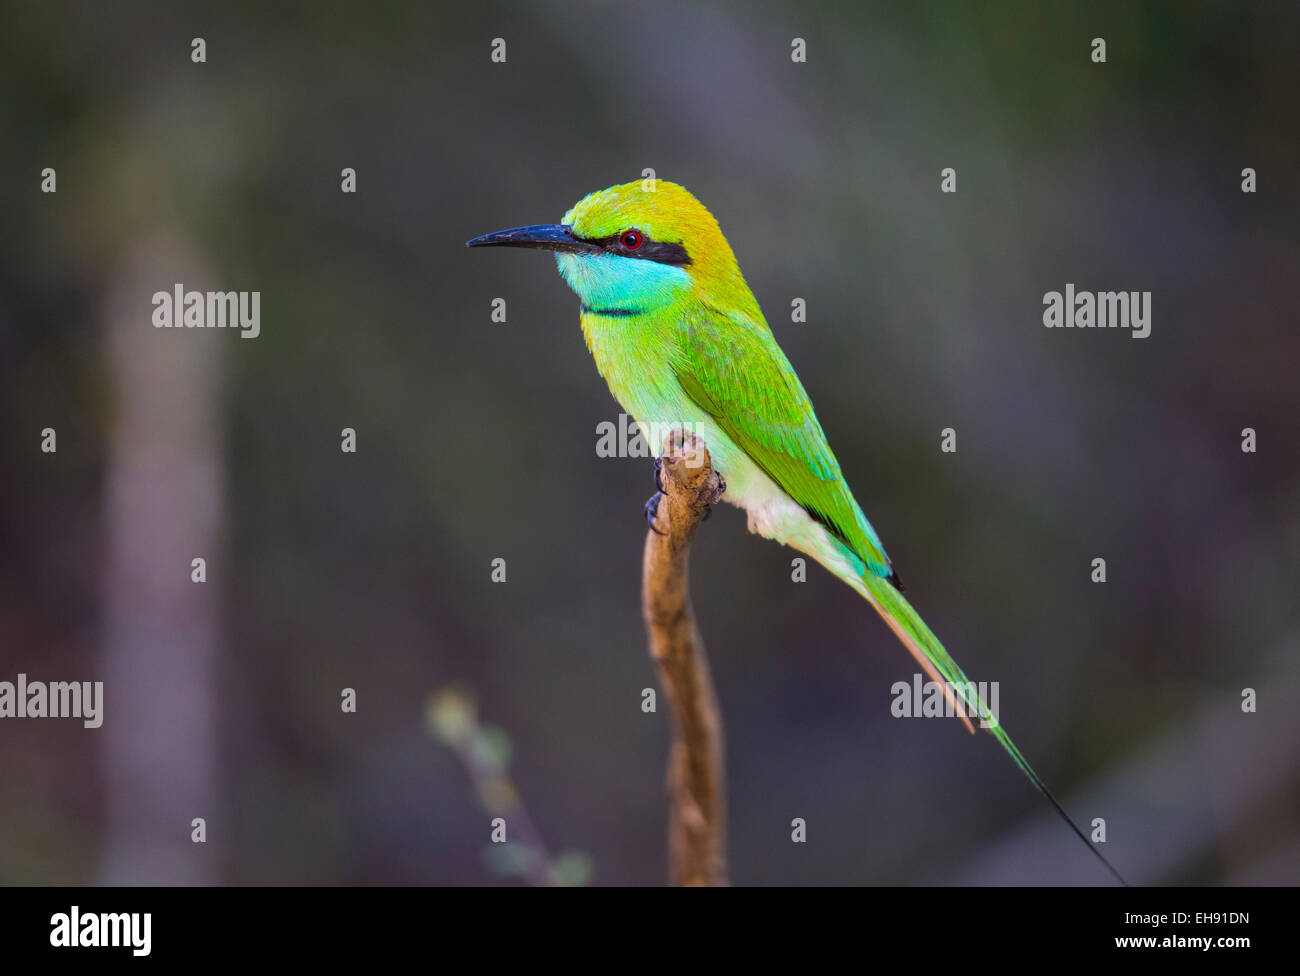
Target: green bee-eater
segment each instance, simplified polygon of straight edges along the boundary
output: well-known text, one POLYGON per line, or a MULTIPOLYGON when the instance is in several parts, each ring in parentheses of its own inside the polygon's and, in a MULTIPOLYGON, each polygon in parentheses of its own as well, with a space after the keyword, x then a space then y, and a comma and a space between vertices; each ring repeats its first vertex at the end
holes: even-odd
POLYGON ((686 188, 660 179, 617 185, 582 198, 558 224, 531 225, 489 234, 467 241, 469 246, 511 246, 554 251, 560 273, 581 300, 581 324, 590 352, 615 398, 641 427, 652 450, 660 450, 662 433, 681 425, 702 437, 726 486, 724 499, 746 510, 750 530, 806 553, 864 597, 878 612, 933 682, 941 684, 956 714, 978 719, 1102 862, 1115 873, 1055 800, 958 666, 904 596, 881 541, 852 494, 799 379, 777 343, 714 216, 686 188))

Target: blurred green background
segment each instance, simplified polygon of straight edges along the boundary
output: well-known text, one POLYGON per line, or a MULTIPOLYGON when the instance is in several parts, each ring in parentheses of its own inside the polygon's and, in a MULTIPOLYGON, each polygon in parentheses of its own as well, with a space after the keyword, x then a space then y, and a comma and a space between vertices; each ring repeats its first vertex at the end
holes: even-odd
MULTIPOLYGON (((464 239, 503 227, 556 220, 584 193, 654 172, 689 187, 716 214, 912 599, 973 679, 1000 681, 1002 721, 1078 820, 1106 819, 1108 857, 1135 882, 1293 883, 1300 879, 1300 584, 1298 112, 1296 4, 1025 2, 1003 3, 0 4, 0 679, 105 680, 105 722, 0 720, 0 878, 2 882, 477 883, 509 880, 487 856, 489 820, 463 767, 425 725, 427 696, 448 683, 473 689, 481 717, 509 734, 511 780, 550 849, 584 852, 599 885, 664 880, 666 715, 641 712, 641 689, 654 685, 638 608, 643 502, 653 490, 649 461, 596 457, 596 424, 619 417, 578 331, 577 301, 542 254, 466 251, 464 239), (150 295, 179 281, 191 288, 261 291, 262 335, 152 329, 150 295), (1065 287, 1152 291, 1152 336, 1043 329, 1042 294, 1065 287), (957 169, 958 193, 938 192, 943 167, 957 169), (208 559, 208 583, 190 582, 192 557, 208 559), (943 427, 958 430, 958 453, 939 452, 943 427), (1258 453, 1240 451, 1242 427, 1258 430, 1258 453), (356 168, 357 193, 340 193, 341 168, 356 168), (1259 192, 1241 193, 1242 168, 1258 170, 1259 192), (356 428, 358 452, 340 452, 341 428, 356 428), (789 321, 792 298, 807 299, 808 322, 789 321), (57 194, 39 192, 43 168, 57 170, 57 194), (190 843, 193 817, 206 819, 207 844, 190 843), (1096 556, 1108 560, 1108 583, 1089 581, 1096 556), (494 297, 507 299, 508 323, 490 322, 494 297), (808 63, 791 63, 793 37, 807 40, 808 63), (341 688, 357 690, 357 713, 340 711, 341 688), (1091 38, 1106 38, 1107 63, 1091 62, 1091 38), (39 450, 44 427, 57 429, 57 454, 39 450), (205 38, 207 63, 191 63, 191 38, 205 38), (1258 713, 1239 708, 1246 687, 1258 690, 1258 713)), ((988 737, 968 738, 955 723, 892 719, 889 688, 915 666, 867 606, 817 567, 792 584, 789 551, 747 534, 741 512, 722 505, 694 546, 693 592, 727 726, 732 878, 738 883, 1107 883, 1107 877, 988 737), (793 817, 807 820, 808 843, 790 843, 793 817)))

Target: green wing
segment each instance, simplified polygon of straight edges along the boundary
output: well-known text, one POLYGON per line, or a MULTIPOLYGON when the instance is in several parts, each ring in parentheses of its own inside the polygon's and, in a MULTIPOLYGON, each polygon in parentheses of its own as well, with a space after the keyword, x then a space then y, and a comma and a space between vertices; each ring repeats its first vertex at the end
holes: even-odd
POLYGON ((850 493, 803 386, 766 325, 705 305, 685 317, 679 335, 679 355, 674 364, 675 375, 688 396, 792 498, 857 554, 877 576, 889 577, 893 574, 882 544, 850 493))

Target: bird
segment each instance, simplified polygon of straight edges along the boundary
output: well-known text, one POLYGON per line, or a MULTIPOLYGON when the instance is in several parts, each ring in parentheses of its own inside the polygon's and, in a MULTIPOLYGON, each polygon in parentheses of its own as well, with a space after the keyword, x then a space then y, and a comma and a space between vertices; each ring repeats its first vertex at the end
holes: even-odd
MULTIPOLYGON (((611 186, 584 196, 557 223, 522 226, 474 237, 466 246, 531 248, 553 252, 560 275, 579 298, 581 328, 590 354, 613 396, 643 432, 653 451, 661 448, 647 433, 681 427, 703 439, 726 486, 721 499, 746 511, 749 531, 803 552, 857 592, 873 607, 973 734, 972 716, 988 730, 1027 778, 1118 881, 1125 880, 1078 827, 1015 745, 981 695, 910 603, 879 536, 855 499, 801 381, 777 342, 715 217, 688 189, 665 179, 647 179, 611 186)), ((647 517, 653 527, 658 493, 647 504, 647 517)))

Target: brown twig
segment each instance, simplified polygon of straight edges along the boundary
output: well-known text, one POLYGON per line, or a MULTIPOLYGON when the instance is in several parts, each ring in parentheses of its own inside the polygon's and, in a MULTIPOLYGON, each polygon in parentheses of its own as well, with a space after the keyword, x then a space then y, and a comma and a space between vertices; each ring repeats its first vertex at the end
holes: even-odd
POLYGON ((722 724, 702 641, 690 604, 688 581, 689 546, 696 529, 726 487, 714 468, 703 440, 686 431, 674 430, 665 438, 660 469, 662 493, 645 545, 643 564, 643 609, 650 649, 672 712, 673 736, 668 770, 670 882, 677 885, 726 885, 725 801, 722 724))

